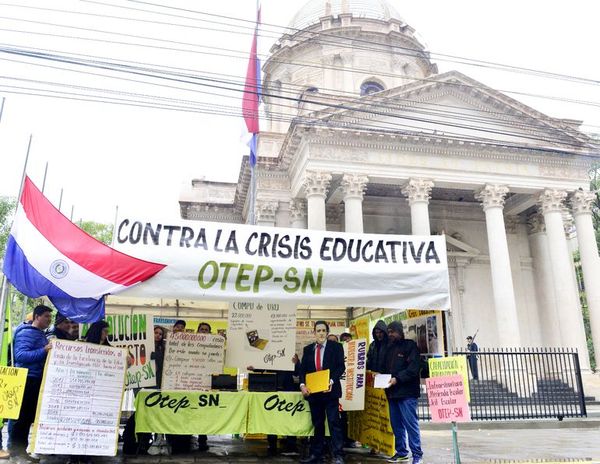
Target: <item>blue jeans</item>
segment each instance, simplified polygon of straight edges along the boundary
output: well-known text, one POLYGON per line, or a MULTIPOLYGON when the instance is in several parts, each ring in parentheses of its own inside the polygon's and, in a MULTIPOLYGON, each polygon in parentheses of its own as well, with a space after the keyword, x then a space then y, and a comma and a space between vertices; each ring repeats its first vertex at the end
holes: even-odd
POLYGON ((418 398, 404 398, 402 399, 388 399, 391 426, 395 437, 395 445, 396 453, 402 456, 408 455, 408 450, 406 444, 406 438, 408 435, 408 442, 413 457, 422 457, 421 440, 417 412, 418 398))

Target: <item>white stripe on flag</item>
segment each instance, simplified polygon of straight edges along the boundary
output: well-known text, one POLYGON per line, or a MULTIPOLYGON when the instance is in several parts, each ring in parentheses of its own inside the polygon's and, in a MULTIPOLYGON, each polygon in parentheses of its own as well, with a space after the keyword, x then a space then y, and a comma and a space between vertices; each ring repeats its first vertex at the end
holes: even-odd
POLYGON ((70 296, 77 298, 99 298, 108 293, 114 293, 124 290, 128 287, 107 280, 87 270, 58 251, 38 230, 28 219, 21 205, 19 204, 12 228, 11 233, 25 255, 30 265, 51 282, 70 296), (54 277, 51 272, 52 264, 62 261, 68 265, 68 271, 65 277, 61 278, 54 277))

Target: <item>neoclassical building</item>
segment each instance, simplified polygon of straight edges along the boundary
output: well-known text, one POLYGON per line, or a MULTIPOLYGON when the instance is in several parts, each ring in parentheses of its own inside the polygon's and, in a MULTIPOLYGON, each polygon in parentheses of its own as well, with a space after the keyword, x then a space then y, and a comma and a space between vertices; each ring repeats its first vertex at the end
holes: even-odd
MULTIPOLYGON (((292 18, 289 31, 274 44, 263 67, 264 110, 258 151, 256 211, 257 225, 374 233, 413 234, 447 234, 454 334, 458 343, 479 329, 478 342, 485 347, 569 346, 579 349, 583 368, 590 366, 571 251, 579 246, 596 351, 600 353, 600 265, 591 216, 594 194, 589 191, 589 171, 600 156, 600 146, 578 129, 578 121, 559 119, 544 114, 459 72, 439 73, 414 31, 385 0, 311 0, 292 18)), ((250 173, 247 157, 242 161, 237 184, 196 180, 180 196, 181 216, 186 219, 243 223, 248 220, 250 173)))

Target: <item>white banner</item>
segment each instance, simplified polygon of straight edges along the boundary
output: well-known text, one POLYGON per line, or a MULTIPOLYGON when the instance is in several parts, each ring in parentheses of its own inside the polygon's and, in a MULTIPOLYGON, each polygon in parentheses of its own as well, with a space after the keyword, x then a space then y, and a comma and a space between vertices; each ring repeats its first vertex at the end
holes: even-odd
POLYGON ((343 343, 344 349, 346 370, 344 376, 340 380, 342 388, 342 395, 340 403, 344 411, 356 411, 364 409, 365 399, 366 375, 366 363, 367 343, 367 339, 356 339, 343 343))
POLYGON ((130 296, 221 300, 292 301, 304 304, 313 303, 395 308, 448 309, 450 305, 445 236, 408 236, 373 234, 354 234, 312 230, 277 228, 180 220, 167 223, 148 221, 131 216, 117 220, 115 248, 135 257, 165 264, 165 268, 154 277, 121 293, 130 296))
POLYGON ((225 339, 219 335, 179 332, 179 333, 168 333, 163 367, 162 390, 199 390, 206 391, 211 389, 211 375, 223 373, 223 367, 225 339))
POLYGON ((88 343, 75 342, 55 339, 46 362, 36 415, 33 452, 43 454, 107 456, 115 456, 118 448, 119 423, 126 365, 126 353, 124 349, 88 343))
POLYGON ((228 313, 228 328, 229 336, 227 344, 226 365, 243 369, 249 366, 259 369, 269 369, 293 371, 294 367, 292 360, 295 351, 296 305, 287 302, 277 303, 242 301, 231 302, 228 313))

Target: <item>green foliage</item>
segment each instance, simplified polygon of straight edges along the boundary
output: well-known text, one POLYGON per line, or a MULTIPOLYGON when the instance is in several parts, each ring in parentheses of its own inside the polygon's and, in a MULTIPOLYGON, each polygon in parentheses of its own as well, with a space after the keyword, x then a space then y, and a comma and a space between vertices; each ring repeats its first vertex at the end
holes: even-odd
POLYGON ((12 222, 12 218, 15 210, 16 202, 14 199, 8 198, 0 198, 0 260, 4 257, 6 245, 12 222))
POLYGON ((79 227, 93 237, 102 242, 108 245, 112 244, 113 229, 112 225, 100 223, 92 221, 83 221, 79 223, 79 227))

